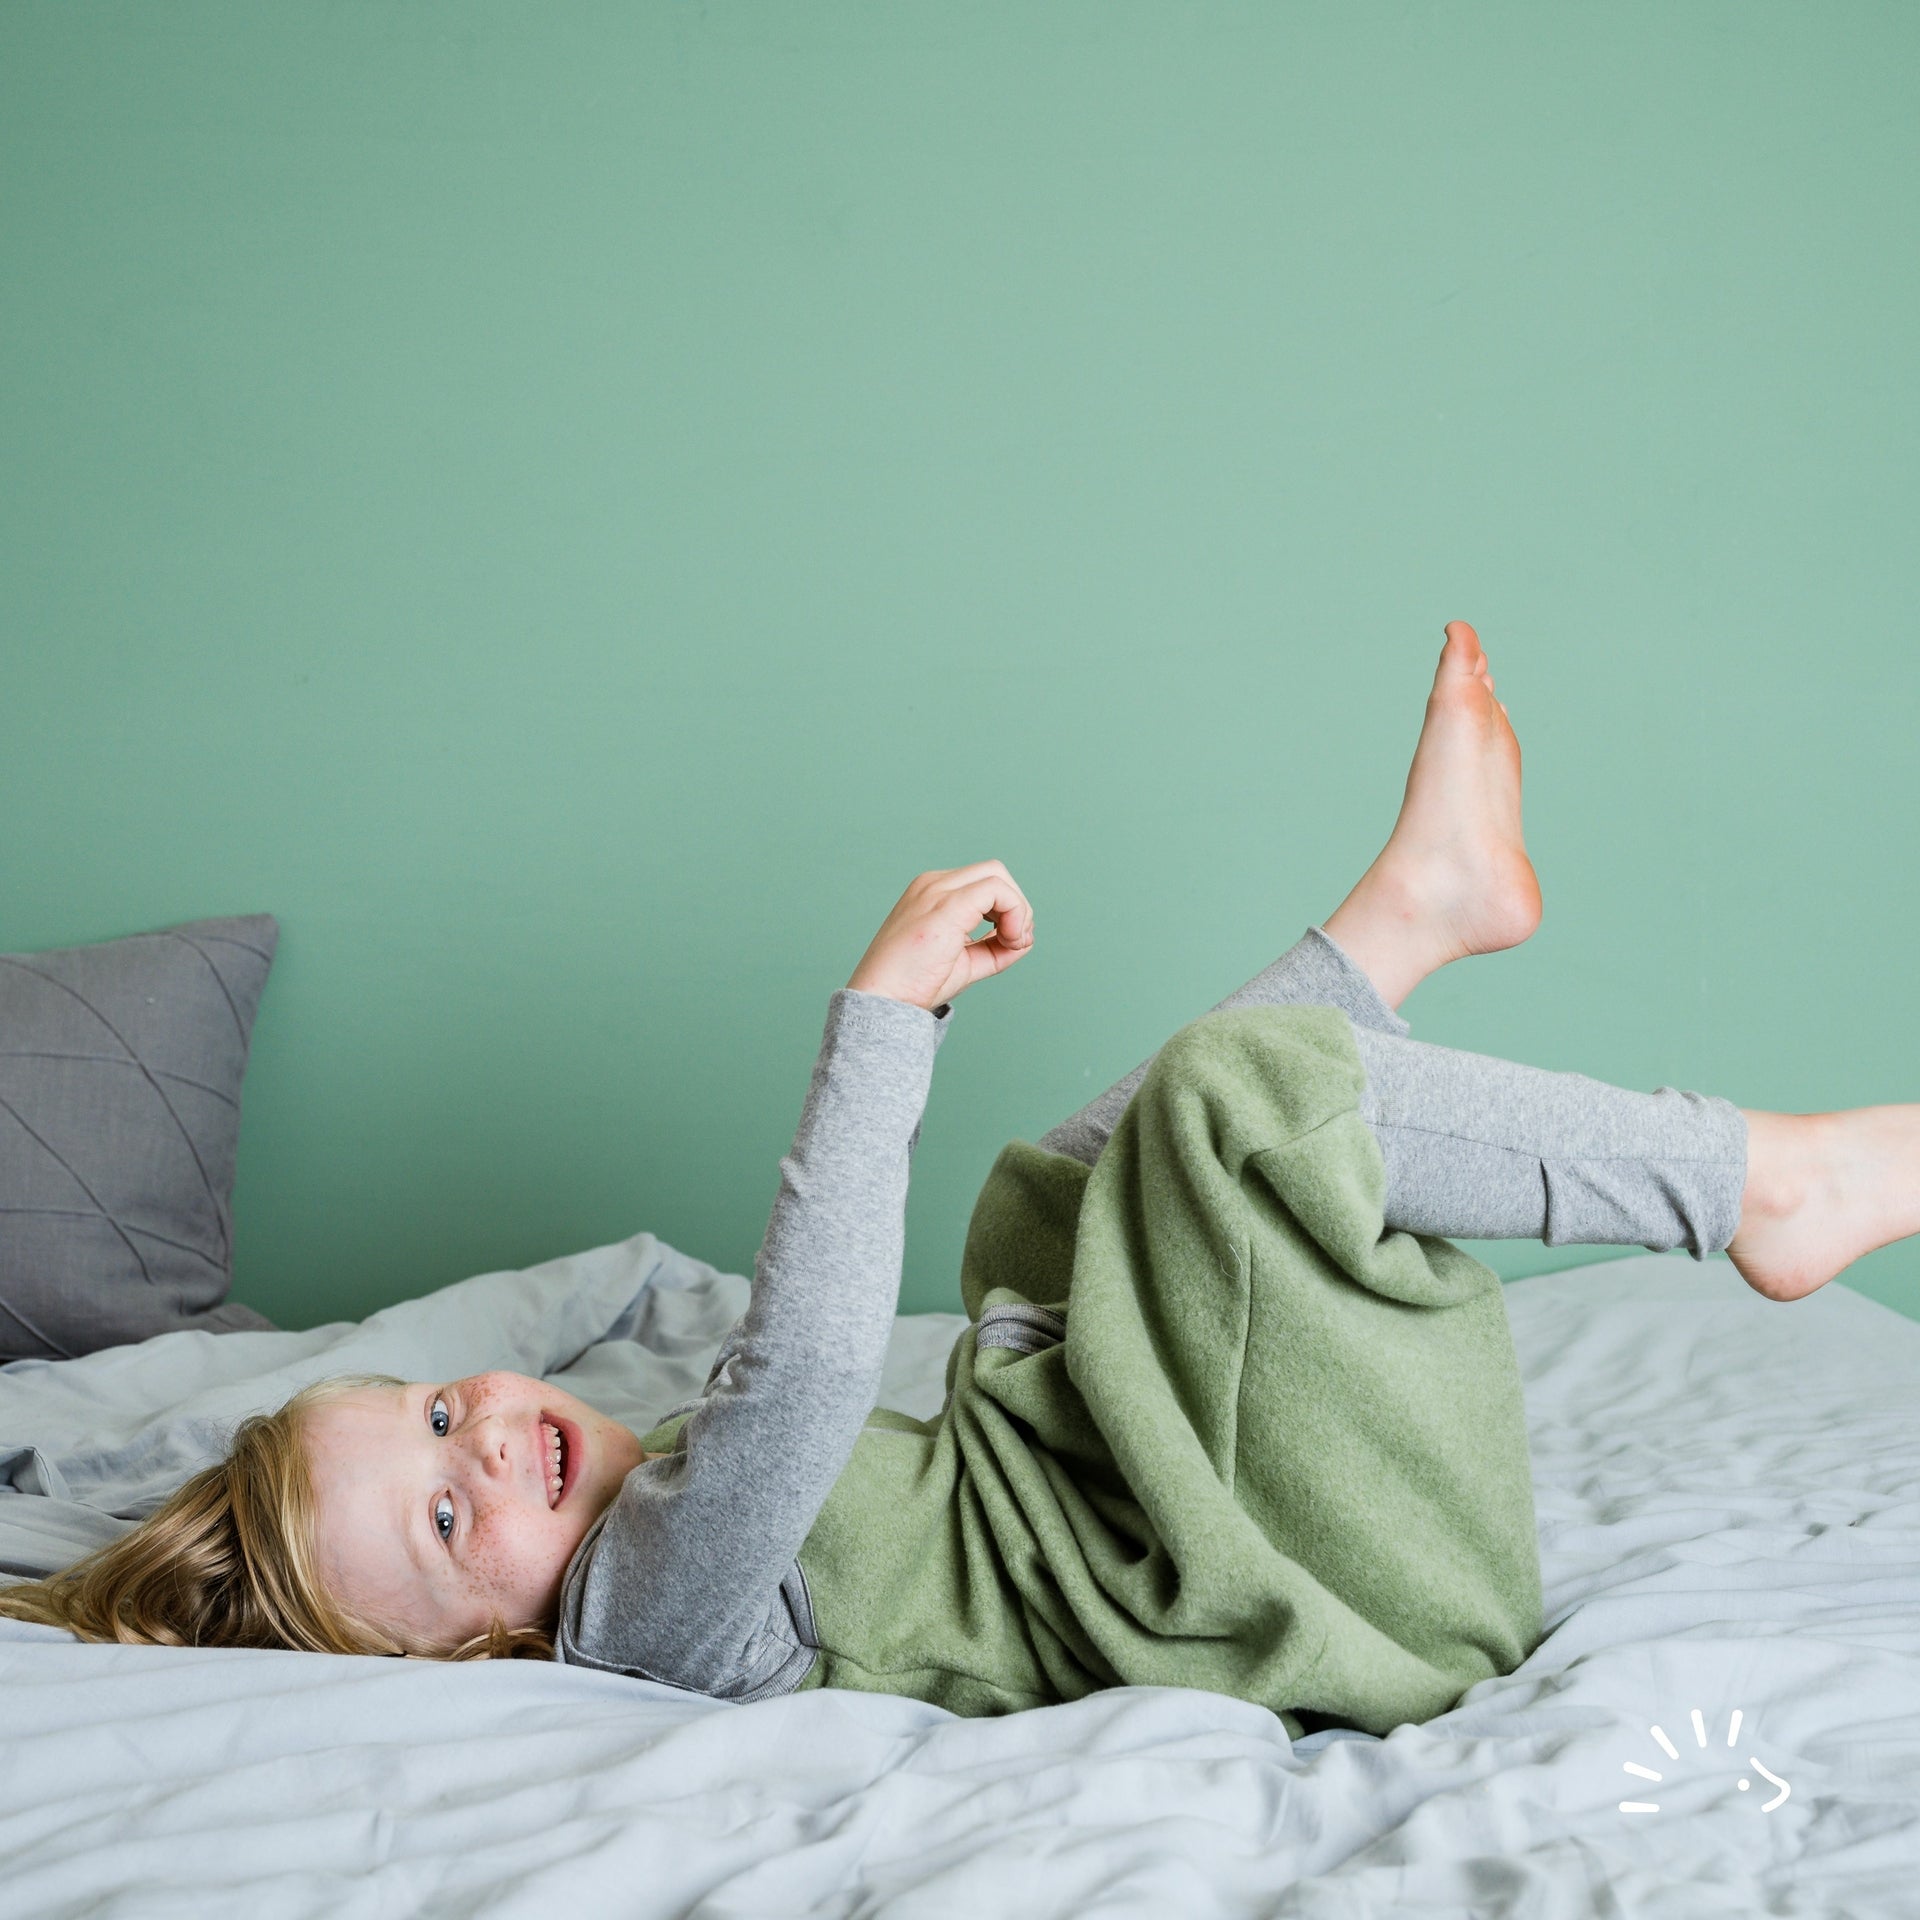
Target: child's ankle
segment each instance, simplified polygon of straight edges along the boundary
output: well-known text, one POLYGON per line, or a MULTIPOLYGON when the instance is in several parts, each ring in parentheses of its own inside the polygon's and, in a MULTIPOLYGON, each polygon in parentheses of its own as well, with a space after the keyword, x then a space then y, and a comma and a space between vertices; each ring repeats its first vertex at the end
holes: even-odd
POLYGON ((1805 1200, 1806 1185, 1804 1137, 1793 1123, 1799 1117, 1763 1110, 1740 1110, 1747 1127, 1747 1168, 1741 1203, 1741 1225, 1758 1220, 1777 1220, 1793 1214, 1805 1200))

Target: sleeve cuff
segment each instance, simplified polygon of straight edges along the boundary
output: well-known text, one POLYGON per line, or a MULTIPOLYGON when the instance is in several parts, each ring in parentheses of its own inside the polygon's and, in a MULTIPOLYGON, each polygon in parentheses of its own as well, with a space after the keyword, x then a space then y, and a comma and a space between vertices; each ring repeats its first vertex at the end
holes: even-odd
POLYGON ((900 1036, 911 1034, 932 1041, 935 1051, 943 1044, 951 1027, 952 1001, 944 1002, 931 1012, 904 1001, 858 989, 841 988, 830 997, 828 1027, 854 1027, 867 1032, 900 1036))

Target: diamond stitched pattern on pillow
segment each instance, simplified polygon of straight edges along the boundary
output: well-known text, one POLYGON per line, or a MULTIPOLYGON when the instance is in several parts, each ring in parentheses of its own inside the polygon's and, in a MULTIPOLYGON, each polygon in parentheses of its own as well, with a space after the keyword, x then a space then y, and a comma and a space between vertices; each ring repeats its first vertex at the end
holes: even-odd
POLYGON ((66 1357, 184 1327, 228 1330, 269 1324, 249 1309, 225 1302, 232 1270, 231 1195, 250 1031, 278 939, 272 915, 202 920, 114 941, 44 952, 0 955, 0 1357, 66 1357))

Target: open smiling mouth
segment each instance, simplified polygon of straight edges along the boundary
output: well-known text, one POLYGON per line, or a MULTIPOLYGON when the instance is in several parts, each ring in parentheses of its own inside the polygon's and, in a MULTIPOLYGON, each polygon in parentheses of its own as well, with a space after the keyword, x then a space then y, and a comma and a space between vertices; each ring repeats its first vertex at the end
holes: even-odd
POLYGON ((578 1430, 572 1422, 542 1415, 540 1425, 546 1471, 546 1490, 549 1509, 557 1508, 563 1501, 575 1477, 579 1444, 578 1430))

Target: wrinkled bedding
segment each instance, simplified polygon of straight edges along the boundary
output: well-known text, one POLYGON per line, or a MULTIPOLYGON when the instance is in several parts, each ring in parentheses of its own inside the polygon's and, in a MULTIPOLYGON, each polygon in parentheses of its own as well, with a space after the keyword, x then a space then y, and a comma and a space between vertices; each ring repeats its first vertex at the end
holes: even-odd
MULTIPOLYGON (((82 1646, 53 1631, 0 1620, 0 1909, 10 1916, 121 1915, 1409 1915, 1899 1914, 1912 1911, 1920 1837, 1920 1327, 1837 1284, 1788 1307, 1761 1301, 1723 1264, 1649 1255, 1512 1283, 1504 1290, 1525 1386, 1546 1595, 1547 1638, 1516 1673, 1477 1684, 1451 1711, 1380 1739, 1328 1731, 1294 1744, 1265 1710, 1182 1688, 1127 1688, 1004 1719, 966 1720, 914 1701, 825 1690, 743 1708, 608 1675, 529 1662, 466 1667, 286 1654, 82 1646)), ((151 1506, 218 1450, 232 1421, 325 1374, 369 1369, 440 1380, 498 1365, 551 1378, 638 1429, 697 1388, 747 1286, 642 1235, 527 1271, 480 1276, 372 1317, 301 1333, 177 1334, 75 1360, 0 1367, 0 1572, 61 1565, 151 1506)), ((935 1411, 959 1315, 917 1315, 897 1322, 882 1400, 918 1416, 935 1411)))

